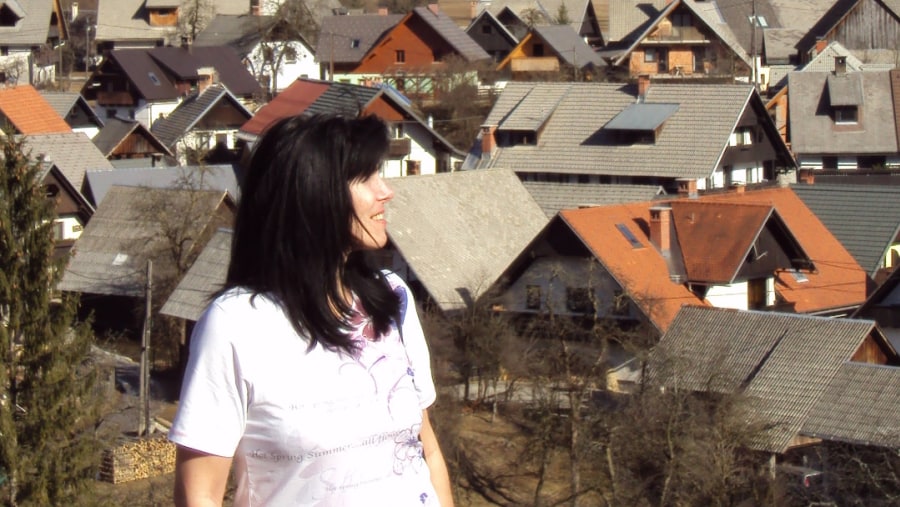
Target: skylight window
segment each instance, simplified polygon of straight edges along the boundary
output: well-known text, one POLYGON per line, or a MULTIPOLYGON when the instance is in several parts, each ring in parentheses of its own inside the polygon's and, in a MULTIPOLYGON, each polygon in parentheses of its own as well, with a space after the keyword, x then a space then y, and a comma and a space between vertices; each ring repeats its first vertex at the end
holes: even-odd
POLYGON ((765 17, 761 15, 756 15, 754 16, 749 16, 748 19, 751 25, 751 26, 755 26, 763 28, 767 28, 769 26, 765 17))
POLYGON ((630 242, 631 246, 635 249, 642 248, 644 246, 624 224, 619 223, 615 226, 623 236, 630 242))
POLYGON ((796 282, 800 283, 804 283, 809 281, 808 277, 803 273, 795 269, 791 269, 787 271, 792 275, 792 276, 796 282))
POLYGON ((155 73, 151 71, 152 72, 148 72, 148 77, 152 83, 156 86, 160 86, 161 84, 160 80, 158 78, 155 74, 155 73))
POLYGON ((113 266, 121 266, 125 264, 128 260, 129 255, 119 252, 121 253, 117 253, 112 263, 113 266))

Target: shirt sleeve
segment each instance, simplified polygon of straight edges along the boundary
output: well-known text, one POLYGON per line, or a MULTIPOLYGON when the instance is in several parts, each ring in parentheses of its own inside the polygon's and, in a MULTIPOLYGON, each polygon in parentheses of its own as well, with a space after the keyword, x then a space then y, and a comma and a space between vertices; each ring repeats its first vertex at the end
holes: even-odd
POLYGON ((179 406, 168 437, 174 443, 203 452, 220 456, 232 457, 243 434, 247 416, 249 392, 241 376, 241 370, 238 356, 235 352, 235 335, 240 332, 238 318, 233 312, 226 312, 218 303, 212 303, 197 323, 192 335, 187 366, 184 376, 179 406))
POLYGON ((430 356, 426 340, 418 315, 415 301, 409 288, 397 273, 390 272, 387 277, 390 284, 397 290, 401 290, 402 337, 414 375, 414 380, 419 399, 420 406, 423 410, 433 404, 436 399, 436 392, 432 376, 430 356))

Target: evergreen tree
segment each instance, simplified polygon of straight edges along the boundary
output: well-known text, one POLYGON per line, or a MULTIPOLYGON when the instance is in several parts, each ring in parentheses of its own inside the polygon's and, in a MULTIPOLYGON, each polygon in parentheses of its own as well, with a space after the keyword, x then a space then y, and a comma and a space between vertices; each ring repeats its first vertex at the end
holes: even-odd
POLYGON ((90 329, 84 324, 75 325, 76 303, 72 298, 54 298, 53 290, 61 275, 64 260, 54 260, 53 221, 55 217, 53 203, 46 195, 39 180, 41 163, 29 159, 20 141, 7 134, 0 138, 2 157, 0 161, 0 483, 0 505, 71 505, 81 498, 93 480, 98 454, 92 430, 97 418, 98 397, 94 395, 94 373, 88 361, 91 343, 90 329))

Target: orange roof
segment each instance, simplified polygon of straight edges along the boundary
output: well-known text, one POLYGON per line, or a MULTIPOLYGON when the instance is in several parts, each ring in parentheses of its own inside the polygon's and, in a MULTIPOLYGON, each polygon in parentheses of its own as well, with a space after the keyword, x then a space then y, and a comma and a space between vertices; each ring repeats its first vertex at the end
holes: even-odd
MULTIPOLYGON (((686 213, 712 213, 719 226, 716 230, 737 232, 716 239, 715 230, 698 233, 681 227, 677 232, 679 244, 684 254, 686 267, 699 270, 698 259, 711 263, 728 261, 720 267, 710 266, 704 271, 711 273, 732 270, 734 262, 741 262, 747 252, 741 253, 738 259, 728 258, 738 254, 753 241, 773 208, 815 266, 815 272, 806 274, 807 282, 799 282, 786 272, 776 273, 776 292, 799 313, 812 313, 858 305, 865 300, 867 275, 849 253, 806 206, 790 188, 771 188, 762 190, 707 195, 694 199, 671 200, 674 216, 686 213), (732 205, 725 207, 704 205, 717 203, 732 205), (735 240, 741 235, 746 235, 746 242, 735 240), (698 253, 698 247, 707 253, 698 253)), ((660 331, 665 331, 683 304, 711 306, 687 289, 684 283, 671 281, 668 262, 651 243, 649 237, 650 207, 661 205, 661 201, 636 203, 561 211, 560 215, 660 331), (621 228, 627 229, 639 245, 634 247, 621 228)), ((672 218, 684 223, 687 217, 672 218)))
POLYGON ((315 82, 299 79, 283 91, 279 93, 277 97, 261 108, 239 129, 243 132, 259 135, 268 127, 280 119, 303 113, 328 89, 331 83, 325 82, 315 82))
POLYGON ((20 85, 13 87, 0 89, 0 111, 16 129, 16 133, 24 135, 62 133, 72 132, 71 128, 65 121, 40 94, 37 90, 30 85, 20 85))

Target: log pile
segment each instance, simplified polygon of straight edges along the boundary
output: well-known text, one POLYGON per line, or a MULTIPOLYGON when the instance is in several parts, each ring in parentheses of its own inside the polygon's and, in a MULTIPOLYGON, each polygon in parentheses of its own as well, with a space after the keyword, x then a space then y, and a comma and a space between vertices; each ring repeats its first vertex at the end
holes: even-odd
POLYGON ((131 441, 114 448, 104 450, 100 471, 100 479, 115 484, 157 476, 174 471, 175 465, 175 445, 168 441, 163 437, 131 441))

